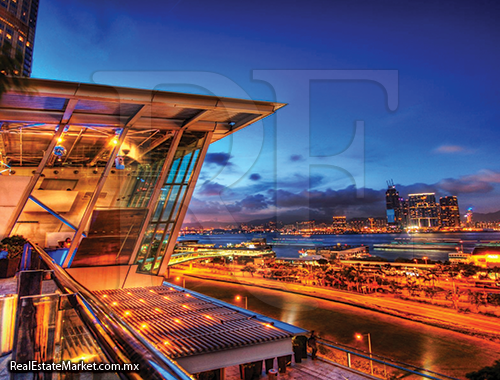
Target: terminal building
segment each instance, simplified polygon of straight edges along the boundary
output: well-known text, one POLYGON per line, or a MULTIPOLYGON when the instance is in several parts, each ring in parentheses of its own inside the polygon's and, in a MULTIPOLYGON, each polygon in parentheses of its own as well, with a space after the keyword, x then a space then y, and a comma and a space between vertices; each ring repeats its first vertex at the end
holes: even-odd
MULTIPOLYGON (((57 81, 28 79, 25 92, 8 91, 0 98, 0 215, 0 238, 20 234, 30 240, 31 248, 24 251, 20 266, 22 270, 19 275, 19 308, 13 342, 13 360, 92 358, 99 362, 141 362, 141 377, 146 378, 188 379, 192 375, 202 379, 224 379, 226 367, 240 365, 241 371, 262 371, 263 362, 272 368, 276 358, 281 369, 292 353, 292 337, 307 333, 302 329, 233 306, 164 282, 169 262, 209 145, 277 111, 285 104, 57 81), (46 294, 41 285, 49 277, 57 286, 57 291, 46 294), (34 318, 22 318, 28 311, 34 318)), ((6 309, 2 309, 2 326, 5 322, 6 309)))

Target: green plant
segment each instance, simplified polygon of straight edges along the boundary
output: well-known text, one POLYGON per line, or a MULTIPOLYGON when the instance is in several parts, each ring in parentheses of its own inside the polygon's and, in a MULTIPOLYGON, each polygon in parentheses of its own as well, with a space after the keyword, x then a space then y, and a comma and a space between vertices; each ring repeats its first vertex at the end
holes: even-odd
POLYGON ((0 250, 4 250, 8 252, 7 259, 15 259, 20 257, 23 251, 23 248, 27 241, 23 236, 17 235, 13 235, 13 236, 5 238, 1 241, 0 250))

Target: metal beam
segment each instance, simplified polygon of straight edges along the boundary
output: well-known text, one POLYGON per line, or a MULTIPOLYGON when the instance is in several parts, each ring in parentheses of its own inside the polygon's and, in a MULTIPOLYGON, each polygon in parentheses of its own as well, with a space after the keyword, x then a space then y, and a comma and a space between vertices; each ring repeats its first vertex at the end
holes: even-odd
POLYGON ((163 276, 167 271, 168 263, 173 252, 180 229, 188 208, 191 199, 203 164, 207 151, 212 139, 213 131, 207 133, 196 164, 183 201, 181 205, 169 239, 168 245, 165 251, 165 255, 162 260, 158 275, 163 276))
POLYGON ((88 128, 81 128, 79 133, 75 139, 75 140, 70 149, 66 155, 64 160, 63 163, 64 164, 68 159, 72 153, 76 145, 79 141, 87 129, 88 128))
MULTIPOLYGON (((77 230, 77 227, 68 221, 58 213, 49 207, 32 195, 31 194, 28 198, 49 213, 55 217, 67 226, 71 228, 75 231, 77 230)), ((86 237, 85 233, 81 236, 86 237)))
POLYGON ((160 175, 156 183, 147 207, 148 207, 148 212, 138 235, 135 247, 128 263, 132 265, 135 261, 143 240, 144 236, 154 212, 163 186, 169 173, 169 170, 174 159, 180 141, 183 134, 183 130, 176 132, 176 133, 162 167, 160 175))
MULTIPOLYGON (((130 128, 134 123, 138 121, 145 112, 150 109, 149 105, 143 105, 133 116, 129 118, 127 122, 125 123, 124 128, 130 128)), ((98 162, 101 157, 108 149, 106 145, 106 143, 94 157, 89 164, 90 167, 94 166, 98 162)))
POLYGON ((79 224, 78 228, 73 238, 67 255, 62 266, 65 268, 69 267, 73 259, 80 241, 83 235, 84 230, 89 221, 99 197, 100 194, 106 182, 108 176, 113 166, 116 157, 121 148, 127 134, 127 129, 122 130, 122 131, 117 144, 113 149, 109 157, 105 168, 101 176, 79 224))
POLYGON ((169 131, 167 131, 165 135, 153 141, 149 147, 143 149, 140 153, 137 158, 138 161, 142 159, 142 157, 154 149, 168 140, 172 137, 174 133, 169 131))
POLYGON ((189 127, 192 124, 198 121, 199 120, 210 111, 213 111, 211 110, 205 110, 198 112, 196 115, 188 119, 183 123, 182 128, 185 129, 189 127))
POLYGON ((108 143, 107 145, 106 141, 99 151, 94 157, 89 164, 90 167, 96 165, 99 160, 109 148, 108 143))
MULTIPOLYGON (((63 111, 7 109, 2 109, 2 120, 7 122, 32 123, 40 123, 57 125, 64 115, 63 111)), ((130 118, 122 116, 85 113, 74 113, 71 118, 71 126, 81 126, 86 127, 90 125, 98 125, 104 128, 124 128, 130 118)), ((139 130, 149 130, 153 129, 168 130, 176 130, 181 129, 185 121, 184 119, 153 117, 142 116, 134 125, 134 129, 139 130)), ((198 121, 195 126, 201 130, 209 130, 213 129, 214 125, 225 127, 231 125, 226 122, 202 121, 198 121)))
POLYGON ((24 191, 12 216, 10 220, 6 230, 7 236, 11 234, 13 229, 19 218, 25 206, 27 201, 38 181, 48 161, 52 155, 58 140, 61 136, 65 128, 65 125, 59 125, 59 126, 45 152, 43 157, 24 191))
POLYGON ((76 106, 78 102, 78 99, 69 99, 68 103, 66 107, 61 120, 61 124, 68 124, 71 117, 76 106))
POLYGON ((142 117, 144 113, 148 112, 151 110, 151 106, 148 104, 144 104, 127 122, 125 126, 125 127, 129 127, 133 125, 142 117))

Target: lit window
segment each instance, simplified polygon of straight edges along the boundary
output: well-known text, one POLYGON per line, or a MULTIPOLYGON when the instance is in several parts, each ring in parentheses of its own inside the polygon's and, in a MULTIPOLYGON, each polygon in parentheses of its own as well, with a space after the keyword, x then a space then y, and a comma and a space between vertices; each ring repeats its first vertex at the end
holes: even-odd
POLYGON ((8 34, 5 36, 9 39, 10 39, 13 37, 9 34, 8 34))

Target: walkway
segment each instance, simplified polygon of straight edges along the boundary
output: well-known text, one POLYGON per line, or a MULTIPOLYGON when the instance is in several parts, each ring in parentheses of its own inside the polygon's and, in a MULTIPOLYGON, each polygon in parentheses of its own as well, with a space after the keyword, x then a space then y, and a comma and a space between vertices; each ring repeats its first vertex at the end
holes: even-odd
MULTIPOLYGON (((280 373, 277 380, 315 380, 319 379, 324 380, 358 380, 375 379, 370 376, 356 371, 352 371, 339 366, 334 365, 321 359, 315 360, 308 359, 300 363, 293 363, 291 367, 287 367, 287 372, 284 374, 280 373)), ((234 366, 226 369, 226 380, 241 380, 238 366, 234 366)), ((265 374, 262 378, 262 380, 269 378, 265 374)))

